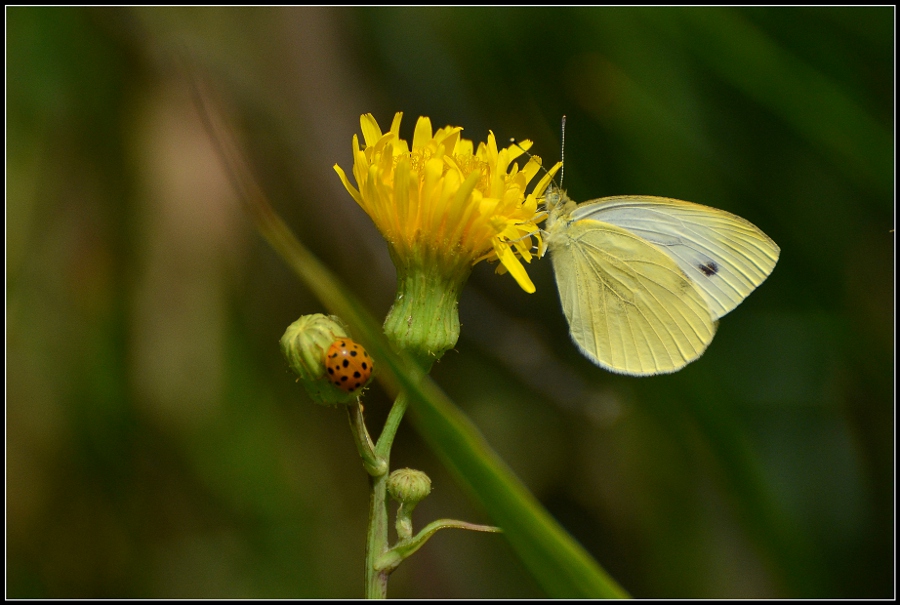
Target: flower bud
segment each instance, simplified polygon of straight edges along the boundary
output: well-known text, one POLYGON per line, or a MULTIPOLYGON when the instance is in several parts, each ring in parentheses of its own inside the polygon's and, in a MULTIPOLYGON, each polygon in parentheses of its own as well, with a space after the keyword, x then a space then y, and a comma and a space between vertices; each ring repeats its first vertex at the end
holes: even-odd
POLYGON ((289 326, 280 340, 281 349, 290 367, 299 377, 298 382, 301 382, 312 400, 318 404, 331 405, 340 403, 349 404, 356 402, 357 398, 355 394, 347 392, 331 384, 326 372, 326 354, 335 340, 348 337, 347 331, 338 317, 319 314, 304 315, 289 326))
POLYGON ((388 480, 387 489, 393 499, 408 507, 410 509, 431 493, 431 483, 430 479, 424 472, 413 469, 405 468, 393 471, 388 480))

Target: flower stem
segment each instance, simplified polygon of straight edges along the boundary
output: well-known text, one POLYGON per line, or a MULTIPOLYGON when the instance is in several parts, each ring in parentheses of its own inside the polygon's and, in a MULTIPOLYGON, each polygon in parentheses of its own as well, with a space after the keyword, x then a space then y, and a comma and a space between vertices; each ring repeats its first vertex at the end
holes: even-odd
POLYGON ((401 392, 396 399, 390 411, 381 434, 375 447, 375 451, 376 455, 386 460, 389 460, 392 444, 403 417, 408 406, 409 400, 405 392, 401 392))
POLYGON ((374 456, 385 465, 383 474, 369 476, 371 488, 366 553, 366 586, 365 595, 367 599, 383 599, 387 597, 387 586, 390 570, 376 570, 376 563, 389 549, 388 531, 389 523, 387 495, 387 484, 391 447, 398 428, 408 405, 408 397, 402 392, 394 402, 374 450, 374 456))
POLYGON ((370 437, 364 422, 362 405, 358 402, 353 406, 347 406, 348 417, 356 445, 366 471, 372 476, 378 476, 387 474, 388 470, 388 464, 386 460, 378 456, 375 451, 375 447, 370 437))
POLYGON ((366 579, 365 598, 370 599, 387 599, 387 586, 389 571, 382 571, 376 570, 376 562, 388 549, 388 513, 386 497, 388 473, 377 476, 370 476, 371 493, 370 498, 369 524, 367 535, 366 558, 366 579))

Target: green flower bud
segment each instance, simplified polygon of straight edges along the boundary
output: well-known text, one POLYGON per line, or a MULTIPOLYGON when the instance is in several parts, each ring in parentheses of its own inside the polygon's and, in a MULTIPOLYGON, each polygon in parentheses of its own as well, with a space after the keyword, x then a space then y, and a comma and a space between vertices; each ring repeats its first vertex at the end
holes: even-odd
POLYGON ((394 302, 385 320, 384 332, 395 349, 408 351, 426 370, 457 343, 460 331, 458 300, 463 287, 472 270, 471 262, 443 263, 429 255, 424 253, 405 260, 392 253, 397 271, 397 291, 394 302))
POLYGON ((414 469, 405 468, 393 471, 388 479, 387 489, 393 499, 399 502, 395 524, 398 537, 401 542, 406 542, 412 539, 413 527, 411 515, 413 510, 420 501, 430 494, 431 488, 430 478, 424 473, 414 469))
POLYGON ((429 477, 423 472, 413 469, 405 468, 393 471, 388 480, 387 489, 393 499, 408 507, 410 509, 431 493, 431 482, 429 477))
POLYGON ((337 387, 330 382, 326 372, 326 354, 333 343, 337 340, 348 336, 346 329, 338 317, 320 314, 304 315, 289 326, 280 340, 281 349, 290 367, 299 377, 298 382, 302 383, 310 397, 316 403, 325 405, 350 404, 357 401, 356 394, 348 392, 337 387))

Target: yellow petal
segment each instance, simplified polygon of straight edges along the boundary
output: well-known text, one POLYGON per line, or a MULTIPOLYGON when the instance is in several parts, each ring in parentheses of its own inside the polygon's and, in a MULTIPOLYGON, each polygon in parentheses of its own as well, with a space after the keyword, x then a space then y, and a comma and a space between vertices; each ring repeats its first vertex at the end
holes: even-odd
POLYGON ((459 138, 456 142, 453 153, 460 156, 469 156, 473 155, 473 142, 467 139, 463 139, 459 138))
POLYGON ((536 196, 541 196, 551 181, 553 177, 558 170, 563 164, 559 162, 546 173, 535 187, 532 193, 536 196))
POLYGON ((522 264, 509 247, 504 245, 499 248, 498 255, 499 259, 524 291, 528 293, 534 293, 536 289, 522 264))
POLYGON ((399 139, 399 134, 400 124, 402 119, 403 113, 401 112, 396 112, 391 125, 390 132, 394 134, 399 139))
POLYGON ((524 168, 522 172, 525 174, 527 183, 530 182, 535 175, 541 170, 541 161, 540 157, 536 156, 532 156, 524 168))
POLYGON ((515 160, 532 147, 533 143, 527 139, 522 141, 517 141, 506 148, 509 150, 511 160, 515 160))
POLYGON ((362 199, 358 190, 350 184, 349 180, 344 172, 337 163, 333 167, 347 190, 358 204, 362 207, 362 199))
POLYGON ((429 117, 420 117, 417 122, 414 134, 412 148, 413 152, 423 149, 431 142, 433 137, 432 132, 432 125, 429 117))
POLYGON ((369 146, 375 145, 382 137, 382 132, 375 119, 373 114, 369 113, 361 116, 360 120, 361 128, 366 145, 369 146))
POLYGON ((394 202, 397 218, 400 225, 406 223, 410 214, 410 165, 408 160, 404 159, 397 164, 394 180, 394 202))
POLYGON ((444 154, 448 155, 454 153, 457 147, 462 127, 455 127, 453 128, 447 127, 440 130, 434 136, 434 141, 440 146, 444 146, 444 154))

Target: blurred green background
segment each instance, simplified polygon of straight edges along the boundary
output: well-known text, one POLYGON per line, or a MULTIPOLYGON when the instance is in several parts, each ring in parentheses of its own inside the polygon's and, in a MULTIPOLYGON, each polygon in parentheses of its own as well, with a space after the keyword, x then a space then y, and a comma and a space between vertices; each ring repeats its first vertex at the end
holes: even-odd
MULTIPOLYGON (((630 593, 639 597, 890 597, 893 593, 894 192, 893 187, 894 8, 194 9, 7 8, 7 597, 362 597, 367 485, 342 411, 312 405, 290 375, 276 345, 285 327, 300 315, 324 310, 253 230, 236 199, 192 104, 179 56, 189 56, 228 105, 259 180, 293 229, 382 318, 393 300, 394 272, 379 234, 343 189, 331 166, 351 167, 351 137, 368 111, 387 129, 394 111, 405 111, 402 134, 409 139, 419 114, 439 125, 461 125, 470 140, 528 138, 548 165, 560 158, 559 117, 568 115, 565 186, 576 201, 621 193, 662 195, 724 208, 757 224, 782 247, 781 260, 769 280, 726 319, 705 356, 675 375, 638 379, 608 374, 583 359, 569 340, 548 261, 529 267, 538 292, 530 296, 487 264, 478 265, 461 300, 462 339, 432 373, 546 507, 630 593)), ((541 597, 541 591, 501 536, 445 531, 394 573, 388 593, 394 597, 541 597)), ((435 492, 416 509, 418 525, 442 516, 490 523, 409 426, 403 425, 391 463, 429 472, 435 492)), ((377 385, 366 398, 370 426, 380 427, 390 401, 377 385)))

